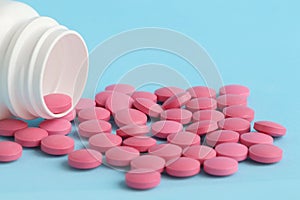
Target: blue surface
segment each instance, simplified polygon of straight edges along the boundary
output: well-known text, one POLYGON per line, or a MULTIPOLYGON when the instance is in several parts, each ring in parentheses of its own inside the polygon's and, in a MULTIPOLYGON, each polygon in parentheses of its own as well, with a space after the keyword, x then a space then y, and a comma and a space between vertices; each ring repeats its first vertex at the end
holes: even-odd
MULTIPOLYGON (((237 1, 152 1, 148 0, 114 1, 93 1, 47 0, 41 1, 23 0, 38 10, 41 15, 51 16, 63 24, 81 33, 87 42, 90 52, 99 43, 111 36, 130 29, 145 27, 159 27, 173 29, 187 35, 195 40, 205 48, 216 63, 225 83, 240 83, 251 87, 250 106, 256 110, 256 120, 266 119, 278 122, 286 126, 288 131, 286 136, 274 142, 284 150, 284 156, 281 163, 270 165, 262 165, 247 161, 240 164, 239 172, 232 176, 223 178, 216 178, 208 176, 203 173, 194 177, 186 179, 175 179, 164 175, 160 186, 152 190, 146 191, 135 191, 124 187, 124 173, 102 166, 94 170, 84 171, 73 170, 67 167, 67 157, 58 157, 46 156, 37 149, 25 149, 22 158, 16 162, 5 164, 0 164, 0 185, 1 199, 56 199, 60 198, 75 199, 138 199, 168 198, 177 199, 189 198, 202 199, 233 199, 237 198, 250 199, 257 199, 270 198, 276 199, 291 198, 295 199, 299 198, 300 175, 299 171, 300 159, 299 101, 300 94, 298 89, 299 83, 300 50, 299 1, 261 1, 257 0, 237 1)), ((151 62, 166 64, 189 75, 192 83, 198 83, 197 79, 190 70, 189 64, 172 55, 151 50, 125 56, 111 65, 111 75, 105 78, 99 87, 100 89, 118 79, 124 69, 151 62)), ((76 148, 80 148, 82 144, 77 140, 76 148)), ((75 139, 77 133, 73 132, 75 139)))

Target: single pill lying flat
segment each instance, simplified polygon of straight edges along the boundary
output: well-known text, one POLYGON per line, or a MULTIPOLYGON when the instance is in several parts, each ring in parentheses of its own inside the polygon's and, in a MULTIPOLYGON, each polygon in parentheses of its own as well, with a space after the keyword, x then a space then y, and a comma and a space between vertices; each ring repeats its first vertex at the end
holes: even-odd
POLYGON ((226 107, 237 105, 240 105, 247 106, 247 97, 242 95, 241 95, 228 94, 224 95, 217 97, 217 105, 218 109, 222 110, 226 107))
POLYGON ((223 144, 219 144, 215 147, 216 153, 217 151, 217 156, 222 156, 232 158, 236 160, 237 161, 242 161, 246 159, 248 155, 248 149, 245 145, 237 143, 221 143, 223 144))
POLYGON ((72 152, 74 148, 74 140, 70 137, 62 135, 51 135, 46 137, 41 140, 41 150, 45 153, 52 155, 65 155, 72 152))
POLYGON ((79 131, 80 136, 88 138, 96 134, 101 133, 109 133, 112 131, 112 127, 110 123, 106 121, 102 120, 87 120, 89 121, 85 121, 79 124, 78 129, 78 133, 79 131))
POLYGON ((78 121, 81 122, 89 120, 96 119, 100 120, 109 121, 110 117, 110 113, 107 109, 100 107, 93 107, 89 108, 86 108, 81 110, 78 114, 78 121))
POLYGON ((195 145, 200 145, 201 139, 199 135, 190 132, 184 131, 176 133, 175 133, 168 135, 167 140, 169 143, 177 145, 184 149, 184 148, 195 145))
POLYGON ((114 115, 114 120, 117 126, 120 127, 125 126, 130 124, 145 125, 147 122, 147 115, 142 112, 138 110, 129 108, 128 108, 121 110, 117 111, 114 115))
POLYGON ((211 98, 208 98, 202 97, 200 98, 196 98, 192 99, 186 103, 186 109, 190 110, 191 112, 195 112, 201 110, 215 110, 217 107, 217 101, 215 99, 211 98))
POLYGON ((65 94, 57 93, 52 93, 54 94, 49 94, 44 96, 44 101, 45 103, 48 108, 52 113, 57 114, 65 112, 71 108, 72 106, 72 99, 69 95, 65 94))
POLYGON ((254 118, 254 110, 246 106, 238 105, 233 106, 225 107, 223 110, 223 112, 226 118, 241 118, 251 122, 254 118))
POLYGON ((229 143, 227 142, 234 143, 238 143, 240 136, 240 134, 234 131, 228 130, 218 130, 207 134, 205 138, 205 140, 206 144, 213 147, 219 144, 224 143, 229 143))
POLYGON ((22 146, 19 144, 15 142, 7 141, 0 141, 0 162, 9 162, 14 161, 18 159, 22 156, 22 146))
POLYGON ((96 106, 101 107, 105 107, 106 102, 108 98, 112 95, 113 91, 104 91, 97 93, 95 97, 96 106))
POLYGON ((64 116, 58 119, 64 119, 70 121, 70 122, 74 120, 75 119, 77 114, 75 109, 73 109, 73 110, 69 112, 69 113, 64 116))
POLYGON ((154 92, 158 99, 156 99, 160 102, 164 102, 165 101, 172 96, 176 95, 176 94, 184 92, 184 90, 180 88, 176 87, 172 87, 172 86, 170 87, 163 87, 158 89, 154 92))
POLYGON ((231 84, 233 85, 226 85, 222 87, 221 87, 219 91, 220 95, 231 94, 238 95, 242 95, 248 97, 250 95, 250 91, 248 87, 236 84, 231 84))
POLYGON ((161 118, 161 120, 167 120, 176 121, 182 124, 186 124, 190 123, 192 116, 192 112, 188 110, 179 108, 172 108, 174 109, 169 109, 162 112, 160 116, 161 118))
POLYGON ((70 133, 72 128, 72 124, 67 120, 63 119, 49 119, 51 120, 46 120, 42 121, 39 125, 39 127, 47 131, 49 135, 66 135, 70 133))
POLYGON ((149 133, 150 131, 149 127, 146 125, 128 124, 130 125, 123 126, 116 130, 116 134, 122 137, 123 138, 131 137, 136 136, 143 136, 149 133))
POLYGON ((219 121, 223 120, 225 117, 223 113, 219 111, 215 110, 201 110, 194 112, 192 118, 192 120, 193 122, 205 120, 210 120, 218 122, 219 121))
POLYGON ((159 138, 167 138, 167 136, 173 133, 177 133, 183 130, 183 126, 181 123, 173 121, 167 120, 162 120, 164 121, 159 121, 152 123, 151 128, 152 135, 159 138))
POLYGON ((155 145, 156 145, 156 140, 150 137, 146 136, 133 136, 135 137, 130 137, 124 140, 123 142, 123 146, 129 146, 134 148, 141 152, 147 152, 149 148, 150 148, 155 145))
POLYGON ((218 124, 219 128, 225 130, 230 130, 235 131, 241 134, 245 133, 250 132, 250 122, 244 119, 238 118, 226 118, 226 119, 219 121, 218 124))
POLYGON ((142 155, 132 160, 130 164, 132 170, 133 169, 148 169, 156 171, 160 173, 161 173, 164 171, 165 165, 166 163, 164 159, 158 156, 152 155, 142 155))
POLYGON ((28 124, 25 122, 20 120, 14 119, 3 119, 5 120, 0 120, 0 136, 14 136, 14 133, 17 131, 28 127, 28 124))
POLYGON ((14 137, 15 137, 15 141, 24 147, 35 147, 40 146, 41 142, 42 139, 48 136, 48 132, 46 130, 39 128, 31 127, 16 131, 14 137))
POLYGON ((269 135, 263 133, 257 132, 248 132, 250 133, 245 133, 240 136, 240 142, 248 147, 249 147, 255 144, 273 144, 273 138, 269 135))
POLYGON ((233 174, 237 172, 238 170, 238 162, 234 159, 226 157, 216 157, 205 161, 204 164, 204 170, 207 174, 215 176, 228 176, 233 174))
POLYGON ((92 169, 97 167, 101 165, 102 163, 102 155, 100 152, 90 149, 81 149, 72 152, 68 154, 68 162, 69 166, 70 166, 77 169, 92 169))
POLYGON ((96 106, 96 102, 92 99, 86 98, 81 98, 75 107, 76 112, 77 114, 80 110, 88 108, 94 107, 96 106))
POLYGON ((134 148, 126 146, 117 146, 119 147, 114 147, 105 152, 106 158, 107 165, 108 164, 113 166, 122 167, 129 166, 131 161, 136 158, 139 157, 140 154, 138 150, 134 148))
POLYGON ((107 91, 111 91, 123 93, 129 95, 135 91, 135 88, 132 86, 128 84, 113 84, 108 86, 104 89, 107 91))
POLYGON ((90 148, 98 151, 102 153, 104 153, 111 148, 118 146, 120 146, 122 143, 122 139, 120 136, 109 133, 100 133, 95 135, 94 135, 89 138, 89 144, 90 148))
POLYGON ((249 149, 249 158, 257 162, 268 164, 279 162, 282 158, 283 152, 280 148, 272 144, 254 144, 256 145, 252 145, 249 149))
POLYGON ((197 160, 201 163, 202 163, 206 160, 216 157, 216 152, 213 148, 203 145, 194 145, 196 146, 191 146, 184 149, 183 152, 183 156, 186 157, 192 158, 197 160))
POLYGON ((283 136, 286 134, 286 128, 283 126, 277 123, 269 121, 258 121, 254 123, 254 128, 256 131, 264 133, 270 135, 274 137, 278 137, 283 136))
POLYGON ((154 170, 144 169, 134 169, 127 172, 125 178, 126 185, 131 188, 140 190, 144 190, 153 188, 159 185, 161 178, 161 174, 158 172, 154 170))
POLYGON ((198 98, 203 97, 212 98, 216 98, 216 91, 212 88, 207 87, 203 86, 196 86, 192 87, 186 90, 191 94, 192 98, 198 98))
POLYGON ((166 164, 166 173, 171 176, 178 177, 190 177, 199 174, 200 170, 200 163, 199 161, 192 158, 186 157, 181 157, 176 159, 168 161, 166 164))
POLYGON ((165 101, 162 105, 162 108, 166 110, 167 109, 175 108, 179 108, 183 106, 191 99, 191 95, 187 92, 181 92, 183 93, 179 93, 173 96, 172 96, 165 101))
POLYGON ((206 120, 201 121, 195 122, 187 126, 185 130, 199 135, 201 136, 216 130, 218 129, 218 125, 216 121, 206 120))
POLYGON ((148 99, 156 103, 157 101, 157 96, 154 94, 150 92, 144 91, 136 91, 132 93, 131 96, 132 99, 135 100, 138 98, 143 98, 148 99))
POLYGON ((160 117, 161 112, 163 112, 163 110, 160 105, 156 103, 151 100, 144 98, 136 98, 133 104, 134 107, 147 115, 151 117, 157 118, 160 117))
POLYGON ((179 158, 181 156, 182 152, 181 146, 180 148, 179 146, 172 144, 158 144, 156 145, 151 147, 148 151, 149 154, 152 155, 158 156, 164 159, 166 160, 164 161, 168 161, 172 159, 179 158))
POLYGON ((109 110, 112 114, 114 114, 118 111, 125 109, 131 108, 134 101, 131 97, 123 93, 116 92, 112 92, 112 93, 107 99, 105 104, 105 108, 109 110))

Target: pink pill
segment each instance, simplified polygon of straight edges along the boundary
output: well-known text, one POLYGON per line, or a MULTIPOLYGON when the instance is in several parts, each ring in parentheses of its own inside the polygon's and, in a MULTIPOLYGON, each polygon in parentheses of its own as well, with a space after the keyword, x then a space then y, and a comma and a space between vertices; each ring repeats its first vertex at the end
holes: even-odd
POLYGON ((110 117, 110 113, 107 109, 100 107, 93 107, 89 108, 83 109, 78 113, 78 118, 79 122, 81 122, 89 120, 96 119, 100 120, 109 121, 110 117))
POLYGON ((81 98, 75 107, 76 113, 77 113, 81 110, 87 108, 95 107, 96 106, 96 102, 92 99, 86 98, 81 98))
POLYGON ((164 121, 159 121, 152 123, 151 127, 151 131, 154 136, 160 138, 167 138, 167 136, 173 133, 177 133, 183 130, 183 126, 181 123, 173 121, 167 120, 162 120, 164 121))
POLYGON ((231 94, 238 95, 242 95, 248 97, 250 95, 250 91, 248 87, 240 85, 234 84, 232 85, 228 85, 221 87, 219 91, 220 95, 231 94))
POLYGON ((186 103, 186 109, 190 110, 191 112, 195 112, 201 110, 215 110, 217 108, 217 104, 216 100, 211 98, 207 98, 201 97, 202 98, 198 98, 192 99, 186 103))
POLYGON ((192 98, 198 98, 203 97, 212 98, 216 98, 216 91, 212 88, 207 87, 203 86, 194 86, 196 87, 192 87, 186 90, 191 94, 192 98))
POLYGON ((168 135, 167 140, 169 143, 177 145, 184 149, 185 148, 194 145, 200 145, 201 140, 200 136, 197 135, 193 133, 185 131, 181 131, 183 132, 175 133, 168 135))
POLYGON ((245 133, 240 136, 240 142, 248 147, 249 147, 255 144, 273 144, 273 138, 270 136, 263 133, 257 132, 248 132, 250 133, 245 133))
POLYGON ((206 135, 205 141, 207 145, 214 147, 216 145, 223 143, 229 143, 227 142, 233 143, 237 143, 239 140, 240 135, 237 132, 229 130, 219 130, 212 132, 206 135))
POLYGON ((74 140, 70 137, 62 135, 51 135, 46 137, 41 140, 41 150, 46 153, 52 155, 65 155, 72 152, 74 148, 74 140))
POLYGON ((148 151, 150 155, 153 155, 158 156, 164 159, 166 160, 164 161, 168 161, 172 159, 179 158, 181 156, 182 152, 181 146, 180 148, 179 146, 172 144, 158 144, 156 145, 151 147, 148 151))
POLYGON ((164 159, 160 157, 152 155, 142 155, 132 160, 130 164, 132 170, 133 169, 148 169, 156 171, 160 173, 161 173, 164 171, 165 163, 166 163, 164 159))
POLYGON ((97 93, 95 97, 96 106, 101 107, 105 107, 106 102, 108 98, 112 95, 113 91, 104 91, 97 93))
POLYGON ((118 146, 120 146, 122 142, 122 138, 120 136, 108 133, 100 133, 95 135, 94 135, 89 138, 89 144, 90 148, 98 151, 102 153, 104 153, 111 148, 118 146))
POLYGON ((121 167, 129 166, 131 161, 136 158, 140 155, 139 151, 134 148, 126 146, 117 146, 119 147, 114 147, 105 152, 106 158, 106 162, 110 165, 114 166, 121 167))
POLYGON ((138 110, 134 109, 128 109, 129 108, 121 110, 120 110, 115 113, 114 116, 114 120, 117 126, 120 127, 125 126, 130 124, 145 125, 147 122, 147 116, 142 112, 138 110))
POLYGON ((159 185, 161 178, 161 174, 158 172, 153 170, 145 169, 135 169, 127 172, 125 177, 126 185, 131 188, 141 190, 150 189, 155 187, 158 185, 159 185))
POLYGON ((246 96, 230 94, 226 94, 228 95, 223 95, 218 97, 217 100, 217 105, 218 109, 222 110, 226 107, 237 105, 247 106, 247 98, 246 96))
POLYGON ((137 100, 135 99, 140 98, 148 99, 156 103, 157 101, 157 96, 154 94, 150 92, 142 91, 136 91, 131 94, 131 98, 133 98, 133 100, 137 100))
POLYGON ((209 133, 218 129, 218 125, 216 121, 206 120, 201 121, 195 122, 187 126, 185 130, 199 135, 201 136, 207 134, 205 133, 209 133))
POLYGON ((257 162, 264 163, 268 164, 273 163, 279 162, 282 158, 283 152, 280 148, 272 144, 254 144, 256 145, 252 145, 249 149, 249 158, 257 162))
POLYGON ((44 101, 48 108, 51 112, 56 114, 65 112, 71 108, 72 106, 72 99, 69 95, 57 93, 52 93, 54 94, 49 94, 44 96, 44 101))
POLYGON ((223 111, 224 114, 226 118, 242 118, 248 121, 253 121, 254 117, 254 110, 246 106, 238 105, 234 106, 232 106, 224 108, 223 111))
POLYGON ((250 122, 244 119, 238 118, 226 118, 226 119, 219 121, 218 124, 219 128, 225 130, 230 130, 235 131, 241 134, 244 133, 250 132, 250 122))
POLYGON ((167 109, 175 108, 179 108, 184 105, 191 99, 191 95, 187 92, 181 92, 183 93, 179 93, 173 96, 172 96, 165 101, 162 105, 162 108, 166 110, 167 109))
POLYGON ((70 122, 74 120, 75 119, 77 114, 75 109, 73 109, 73 110, 68 113, 68 114, 63 117, 59 118, 60 119, 64 119, 70 121, 70 122))
POLYGON ((245 145, 237 143, 221 143, 223 144, 219 144, 215 147, 216 153, 217 151, 217 156, 222 156, 232 158, 236 160, 237 161, 242 161, 246 159, 248 155, 248 149, 245 145))
POLYGON ((147 115, 151 117, 158 118, 163 110, 160 105, 159 105, 151 100, 143 98, 136 98, 133 104, 135 108, 136 108, 147 115))
POLYGON ((105 108, 109 110, 112 114, 117 113, 115 112, 128 108, 126 109, 131 108, 134 100, 129 96, 125 94, 117 92, 113 92, 107 99, 105 104, 105 108))
POLYGON ((200 110, 195 112, 194 111, 192 118, 192 120, 193 122, 207 120, 212 120, 217 122, 223 120, 225 117, 223 113, 219 111, 215 110, 200 110))
POLYGON ((116 130, 116 134, 122 137, 123 138, 131 137, 136 136, 143 136, 149 133, 149 127, 146 125, 128 124, 130 125, 123 126, 116 130))
POLYGON ((128 84, 113 84, 108 86, 104 89, 107 91, 111 91, 123 93, 129 95, 135 91, 135 88, 132 86, 128 84))
POLYGON ((101 165, 102 163, 102 155, 100 152, 90 149, 79 149, 81 150, 74 151, 68 154, 68 162, 69 166, 70 166, 77 169, 92 169, 97 167, 101 165))
POLYGON ((78 129, 80 136, 89 138, 90 137, 96 134, 101 133, 109 133, 112 131, 112 127, 110 123, 106 121, 102 120, 87 120, 89 121, 85 121, 79 124, 78 129))
POLYGON ((286 128, 283 126, 277 123, 269 121, 258 121, 254 123, 254 128, 256 131, 264 133, 270 135, 274 137, 278 137, 283 136, 286 134, 286 128))
POLYGON ((202 163, 206 160, 216 157, 216 152, 213 148, 203 145, 197 146, 199 145, 194 145, 196 146, 191 146, 184 149, 183 152, 183 156, 195 159, 202 163))
POLYGON ((140 152, 147 152, 149 148, 150 148, 155 145, 156 145, 156 140, 150 137, 144 136, 133 136, 135 137, 130 137, 124 140, 123 143, 124 146, 128 146, 132 147, 136 149, 140 152))
POLYGON ((22 156, 22 146, 19 144, 14 142, 8 141, 1 141, 0 144, 0 162, 9 162, 14 161, 18 159, 22 156))
POLYGON ((205 161, 204 164, 204 170, 207 174, 215 176, 228 176, 233 174, 237 172, 238 170, 238 162, 234 159, 227 157, 216 157, 205 161))
POLYGON ((0 136, 14 136, 14 133, 17 131, 28 127, 28 124, 25 122, 20 120, 14 119, 3 119, 5 120, 0 120, 0 136))
POLYGON ((180 88, 176 87, 162 87, 164 88, 160 88, 155 91, 155 95, 156 95, 158 99, 156 99, 160 102, 164 102, 165 101, 172 96, 173 96, 180 93, 184 92, 184 90, 180 88))
POLYGON ((63 119, 49 119, 51 120, 46 120, 42 121, 39 125, 39 127, 47 131, 49 135, 66 135, 70 133, 72 128, 72 124, 67 120, 63 119))
POLYGON ((192 158, 186 157, 181 157, 176 159, 168 161, 166 164, 166 171, 168 175, 176 177, 190 177, 199 174, 200 170, 200 163, 199 161, 192 158))
POLYGON ((186 124, 190 123, 192 116, 192 112, 189 111, 189 110, 178 108, 172 108, 174 109, 169 109, 162 112, 161 115, 161 120, 167 120, 176 121, 182 124, 186 124))
POLYGON ((40 146, 41 140, 46 137, 48 136, 48 132, 46 130, 39 128, 29 127, 31 128, 27 128, 20 130, 16 131, 14 137, 15 135, 15 141, 24 147, 35 147, 40 146))

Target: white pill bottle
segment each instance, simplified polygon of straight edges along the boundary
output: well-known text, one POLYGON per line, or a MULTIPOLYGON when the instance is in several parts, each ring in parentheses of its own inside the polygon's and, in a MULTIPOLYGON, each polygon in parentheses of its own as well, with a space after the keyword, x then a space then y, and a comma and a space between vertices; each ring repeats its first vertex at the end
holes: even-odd
POLYGON ((25 119, 33 119, 39 117, 49 119, 63 116, 73 109, 79 100, 83 92, 87 78, 88 72, 88 51, 85 43, 83 39, 78 33, 58 24, 55 20, 48 17, 42 17, 31 7, 23 3, 12 1, 0 0, 0 119, 8 118, 13 115, 25 119), (64 113, 56 114, 52 113, 47 107, 44 101, 43 96, 52 93, 60 93, 67 94, 73 98, 73 107, 64 113))

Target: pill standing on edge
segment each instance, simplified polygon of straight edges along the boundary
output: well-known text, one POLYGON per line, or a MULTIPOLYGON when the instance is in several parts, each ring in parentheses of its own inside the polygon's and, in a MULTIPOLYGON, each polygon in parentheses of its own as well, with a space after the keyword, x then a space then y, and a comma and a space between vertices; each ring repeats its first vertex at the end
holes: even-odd
POLYGON ((81 98, 75 107, 75 109, 77 113, 81 110, 87 108, 95 107, 96 106, 96 102, 92 99, 86 98, 81 98))
POLYGON ((190 177, 196 175, 200 172, 200 162, 197 160, 192 158, 186 157, 181 157, 173 160, 168 161, 166 164, 166 173, 171 176, 178 177, 190 177))
POLYGON ((183 130, 183 126, 181 123, 169 120, 161 120, 163 121, 159 121, 152 123, 151 128, 152 135, 156 137, 164 139, 165 138, 167 138, 167 136, 173 133, 177 133, 183 130))
POLYGON ((17 131, 28 127, 28 124, 25 122, 20 120, 14 119, 3 119, 5 120, 0 120, 0 136, 14 136, 14 133, 17 131))
POLYGON ((119 128, 116 130, 116 134, 122 137, 123 138, 131 137, 136 136, 142 136, 148 134, 150 130, 148 126, 146 125, 128 124, 130 125, 123 126, 119 128))
POLYGON ((48 136, 48 132, 46 130, 39 128, 34 127, 31 127, 27 128, 16 131, 14 137, 15 137, 15 141, 24 147, 35 147, 40 146, 41 140, 46 137, 48 136))
POLYGON ((183 93, 179 93, 170 97, 162 104, 162 108, 166 110, 167 109, 175 108, 179 108, 183 106, 191 99, 191 95, 187 92, 181 92, 183 93))
POLYGON ((223 120, 225 117, 223 113, 219 111, 215 110, 201 110, 194 112, 192 117, 192 121, 195 122, 205 120, 210 120, 218 122, 219 121, 223 120))
POLYGON ((242 161, 246 159, 248 155, 248 149, 245 145, 238 143, 221 143, 223 144, 219 144, 215 147, 216 153, 217 151, 217 156, 221 156, 228 157, 232 158, 239 162, 240 161, 242 161))
POLYGON ((177 94, 180 93, 184 92, 184 90, 180 88, 172 86, 168 87, 163 87, 158 89, 154 92, 158 99, 156 99, 160 102, 164 102, 165 101, 172 96, 177 94))
POLYGON ((150 148, 155 145, 156 145, 156 140, 150 137, 146 136, 133 136, 135 137, 130 137, 124 140, 123 142, 123 146, 129 146, 134 148, 141 152, 147 152, 149 148, 150 148))
POLYGON ((219 121, 218 124, 219 128, 225 130, 230 130, 235 131, 241 134, 245 133, 250 132, 250 122, 244 119, 240 118, 226 118, 226 119, 219 121))
POLYGON ((200 145, 201 139, 199 135, 190 132, 184 131, 176 133, 175 133, 168 135, 167 140, 169 143, 177 145, 184 149, 184 148, 195 145, 200 145))
POLYGON ((186 103, 186 109, 192 111, 190 112, 195 112, 201 110, 215 110, 217 107, 217 103, 215 99, 202 97, 200 98, 196 98, 192 99, 186 103))
POLYGON ((250 133, 245 133, 240 136, 240 142, 248 147, 249 147, 255 144, 273 144, 273 138, 269 135, 263 133, 257 132, 248 132, 250 133))
POLYGON ((70 133, 72 128, 72 124, 67 120, 63 119, 49 119, 51 120, 46 120, 42 121, 39 125, 39 127, 47 131, 49 135, 66 135, 70 133))
POLYGON ((174 109, 169 109, 164 111, 160 114, 161 120, 169 120, 176 121, 182 124, 186 124, 190 123, 192 116, 192 112, 188 110, 179 108, 172 108, 174 109))
POLYGON ((73 151, 74 147, 74 140, 70 137, 62 135, 51 135, 46 137, 41 140, 41 150, 45 153, 52 155, 65 155, 73 151))
POLYGON ((96 119, 100 120, 109 121, 110 119, 110 113, 107 109, 100 107, 93 107, 89 108, 86 108, 79 111, 78 116, 78 121, 81 122, 89 120, 96 119))
POLYGON ((224 95, 217 97, 217 105, 218 109, 222 110, 226 107, 237 105, 240 105, 247 106, 247 98, 246 96, 230 94, 225 94, 227 95, 224 95))
POLYGON ((105 88, 105 91, 110 91, 123 93, 129 95, 135 91, 135 88, 131 85, 127 84, 123 84, 119 83, 120 84, 114 84, 110 85, 105 88))
POLYGON ((254 144, 256 145, 252 145, 249 149, 249 158, 257 162, 268 164, 279 162, 282 158, 283 152, 280 148, 272 144, 254 144))
POLYGON ((206 120, 201 121, 195 122, 187 126, 185 130, 199 135, 201 136, 216 130, 218 129, 218 125, 216 121, 206 120))
POLYGON ((19 144, 15 142, 7 141, 0 141, 0 162, 9 162, 14 161, 18 159, 22 156, 22 146, 19 144))
POLYGON ((72 99, 69 95, 65 94, 57 93, 53 93, 44 96, 44 101, 49 110, 53 113, 56 114, 62 113, 67 111, 68 110, 72 107, 72 99))
POLYGON ((100 152, 90 149, 81 149, 72 152, 68 154, 68 162, 69 166, 70 166, 77 169, 92 169, 97 167, 101 165, 102 163, 102 155, 100 152))
POLYGON ((107 99, 105 104, 105 108, 109 110, 112 114, 115 114, 117 111, 122 110, 127 108, 131 108, 134 101, 131 97, 123 93, 116 92, 112 92, 112 93, 107 99))
POLYGON ((132 97, 134 101, 135 100, 138 98, 143 98, 148 99, 156 103, 157 101, 157 96, 154 94, 150 92, 142 91, 136 91, 131 94, 131 99, 132 97))
POLYGON ((143 98, 136 98, 133 104, 134 107, 147 115, 151 117, 158 118, 163 110, 160 105, 156 103, 151 100, 143 98))
POLYGON ((158 185, 159 185, 161 178, 161 174, 158 172, 154 170, 146 169, 134 169, 127 172, 125 178, 126 185, 131 188, 136 189, 142 190, 149 189, 156 187, 158 185))
POLYGON ((158 156, 152 155, 142 155, 132 160, 130 164, 132 170, 133 169, 149 169, 157 171, 160 173, 161 173, 164 171, 165 165, 166 163, 164 159, 158 156))
POLYGON ((129 108, 125 108, 116 112, 114 115, 114 120, 117 126, 120 127, 125 126, 130 124, 145 125, 147 122, 147 115, 142 112, 138 110, 129 108))
POLYGON ((270 135, 274 137, 278 137, 283 136, 286 134, 286 128, 283 126, 277 123, 269 121, 256 121, 254 124, 254 128, 256 131, 264 133, 270 135))
POLYGON ((216 91, 212 88, 211 88, 204 86, 193 86, 195 87, 188 88, 187 91, 191 94, 192 98, 198 98, 203 97, 212 98, 216 98, 216 91))
POLYGON ((182 152, 181 146, 180 148, 179 146, 172 144, 158 144, 154 146, 153 145, 150 149, 149 147, 148 153, 151 155, 155 155, 165 159, 165 161, 168 161, 172 159, 179 158, 181 156, 182 152))
POLYGON ((226 118, 241 118, 251 122, 254 118, 254 110, 246 106, 240 105, 236 105, 234 106, 230 106, 223 109, 223 112, 226 118))
POLYGON ((106 160, 107 164, 118 167, 122 167, 129 166, 131 161, 136 158, 139 157, 140 154, 138 150, 134 148, 126 146, 118 146, 110 149, 105 153, 106 157, 106 160))
POLYGON ((230 85, 226 85, 222 87, 221 87, 219 91, 220 95, 231 94, 238 95, 242 95, 248 97, 250 95, 250 91, 248 87, 241 85, 236 84, 232 84, 230 85))
POLYGON ((108 133, 101 133, 94 135, 89 138, 89 144, 90 148, 98 151, 102 153, 104 153, 111 148, 118 146, 120 146, 122 143, 122 138, 119 136, 114 134, 108 133))
POLYGON ((216 130, 216 131, 209 133, 206 135, 205 140, 206 144, 213 147, 216 145, 223 143, 233 142, 234 143, 238 143, 240 136, 240 134, 234 131, 228 130, 216 130))
POLYGON ((215 176, 228 176, 233 174, 237 172, 238 170, 238 162, 234 159, 226 157, 223 157, 219 156, 221 157, 217 157, 210 159, 206 160, 203 165, 204 166, 204 170, 207 174, 215 176))
POLYGON ((79 134, 80 136, 88 138, 96 134, 101 133, 110 133, 112 130, 112 126, 109 122, 102 120, 87 120, 89 121, 85 121, 79 124, 78 129, 79 134))
POLYGON ((213 148, 203 145, 194 145, 196 146, 191 146, 184 149, 183 152, 183 156, 186 157, 192 158, 198 160, 201 164, 206 160, 216 157, 216 152, 213 148))

